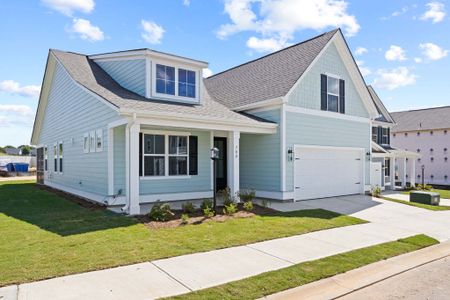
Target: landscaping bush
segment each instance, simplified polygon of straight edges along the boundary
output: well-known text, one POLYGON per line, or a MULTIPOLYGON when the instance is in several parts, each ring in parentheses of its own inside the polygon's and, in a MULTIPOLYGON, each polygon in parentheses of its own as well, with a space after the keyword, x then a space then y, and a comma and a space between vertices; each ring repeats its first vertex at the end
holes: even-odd
POLYGON ((253 201, 256 196, 256 194, 254 190, 242 190, 240 191, 239 192, 239 198, 244 202, 249 202, 253 201))
POLYGON ((204 216, 208 218, 212 218, 214 216, 214 212, 212 208, 213 207, 205 207, 203 210, 203 212, 204 216))
POLYGON ((378 186, 376 186, 372 189, 371 194, 374 197, 380 197, 381 193, 381 187, 377 185, 378 186))
POLYGON ((158 200, 158 202, 154 204, 149 214, 150 219, 156 221, 162 221, 162 222, 166 221, 171 217, 174 215, 170 208, 170 205, 166 203, 165 204, 161 203, 158 200))
POLYGON ((229 187, 226 188, 218 192, 219 198, 220 196, 223 200, 223 205, 225 206, 229 206, 229 205, 237 202, 236 199, 236 197, 231 194, 231 191, 229 187))
POLYGON ((418 184, 417 187, 418 190, 432 190, 433 188, 432 186, 427 184, 423 185, 422 184, 418 184))
POLYGON ((204 199, 202 202, 200 207, 203 212, 206 208, 212 209, 213 205, 213 201, 210 199, 204 199))
POLYGON ((182 205, 182 209, 183 213, 190 214, 194 213, 195 211, 195 207, 193 203, 191 202, 187 202, 182 205))
POLYGON ((231 203, 229 204, 224 206, 223 213, 227 215, 231 215, 237 212, 237 204, 235 203, 231 203))
POLYGON ((182 214, 181 217, 181 223, 184 224, 188 224, 189 219, 189 215, 187 214, 182 214))
POLYGON ((254 207, 253 202, 251 201, 246 201, 248 202, 244 202, 243 207, 246 211, 252 211, 254 207))

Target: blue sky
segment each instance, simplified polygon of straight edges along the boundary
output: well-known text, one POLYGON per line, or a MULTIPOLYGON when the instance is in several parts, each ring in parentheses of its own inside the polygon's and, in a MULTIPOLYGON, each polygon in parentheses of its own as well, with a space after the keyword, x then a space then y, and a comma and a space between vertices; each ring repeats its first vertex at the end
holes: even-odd
POLYGON ((0 13, 0 130, 0 145, 12 144, 17 146, 29 142, 47 55, 49 47, 89 54, 145 47, 207 61, 212 74, 218 72, 337 27, 341 27, 368 83, 374 86, 389 110, 394 111, 450 104, 450 88, 448 70, 450 70, 449 40, 450 20, 447 14, 447 1, 412 1, 392 0, 388 1, 278 0, 167 0, 117 1, 95 0, 32 0, 28 1, 3 1, 0 13))

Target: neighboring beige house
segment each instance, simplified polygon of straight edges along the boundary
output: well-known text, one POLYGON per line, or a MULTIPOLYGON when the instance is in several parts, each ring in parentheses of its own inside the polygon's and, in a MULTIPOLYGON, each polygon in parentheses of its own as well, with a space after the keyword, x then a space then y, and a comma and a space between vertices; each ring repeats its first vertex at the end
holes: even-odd
MULTIPOLYGON (((416 180, 417 184, 422 182, 422 166, 424 166, 424 180, 426 184, 443 185, 450 185, 450 105, 444 107, 440 107, 390 113, 396 123, 391 132, 391 146, 398 148, 419 153, 421 157, 417 158, 415 172, 416 180)), ((407 174, 409 181, 411 174, 407 174)), ((408 160, 407 164, 412 163, 408 160)))

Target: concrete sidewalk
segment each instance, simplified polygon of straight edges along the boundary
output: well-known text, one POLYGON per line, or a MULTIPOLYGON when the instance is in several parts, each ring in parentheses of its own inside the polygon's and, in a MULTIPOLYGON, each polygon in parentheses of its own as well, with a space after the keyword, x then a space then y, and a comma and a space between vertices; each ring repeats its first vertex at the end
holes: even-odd
POLYGON ((359 299, 367 299, 362 296, 351 297, 352 293, 358 291, 369 286, 384 280, 422 266, 450 256, 450 241, 440 244, 378 262, 331 277, 265 297, 264 299, 275 300, 306 299, 311 300, 344 298, 359 299))
MULTIPOLYGON (((409 195, 405 194, 398 193, 392 192, 394 193, 387 193, 385 194, 383 193, 384 196, 394 199, 406 201, 409 201, 409 195)), ((450 199, 442 198, 440 200, 440 205, 445 206, 450 206, 450 199)))
POLYGON ((322 208, 341 213, 348 214, 370 221, 370 223, 326 230, 242 246, 176 257, 104 270, 73 275, 9 287, 0 289, 0 299, 56 299, 149 299, 180 294, 213 286, 245 278, 269 271, 287 267, 291 265, 398 239, 421 233, 427 234, 441 241, 450 239, 450 212, 434 212, 379 199, 359 195, 293 203, 272 204, 272 207, 287 211, 303 209, 322 208))

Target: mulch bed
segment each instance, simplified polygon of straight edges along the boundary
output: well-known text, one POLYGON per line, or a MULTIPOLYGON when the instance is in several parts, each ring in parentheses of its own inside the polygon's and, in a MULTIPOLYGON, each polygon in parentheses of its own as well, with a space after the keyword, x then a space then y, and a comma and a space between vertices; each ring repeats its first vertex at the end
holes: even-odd
POLYGON ((180 226, 193 225, 197 225, 212 221, 219 222, 224 222, 232 219, 245 218, 249 218, 253 217, 257 215, 274 215, 278 212, 272 209, 254 204, 254 209, 250 212, 243 210, 242 204, 238 204, 238 211, 232 215, 228 215, 222 214, 223 207, 217 207, 218 214, 210 218, 205 217, 201 211, 202 210, 197 210, 193 213, 189 214, 189 219, 187 223, 183 223, 182 218, 181 220, 182 211, 178 210, 173 210, 174 215, 169 220, 164 222, 160 221, 154 221, 150 219, 148 215, 136 216, 136 218, 146 226, 151 229, 170 228, 175 228, 180 226))

